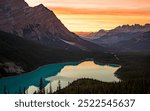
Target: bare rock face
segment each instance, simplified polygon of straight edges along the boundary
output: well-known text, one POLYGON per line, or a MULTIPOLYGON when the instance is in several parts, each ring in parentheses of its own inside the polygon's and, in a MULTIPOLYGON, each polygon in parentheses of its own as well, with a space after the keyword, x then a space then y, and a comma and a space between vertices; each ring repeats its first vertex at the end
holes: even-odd
MULTIPOLYGON (((113 51, 118 51, 125 52, 130 51, 130 52, 134 51, 139 52, 145 51, 150 51, 150 41, 148 37, 150 36, 150 24, 141 25, 137 24, 133 25, 125 25, 116 27, 116 28, 109 31, 103 36, 99 36, 99 38, 93 39, 91 41, 99 45, 107 47, 111 49, 113 49, 113 51)), ((97 33, 99 33, 98 31, 97 33)))
POLYGON ((93 33, 92 33, 86 36, 92 39, 95 39, 100 38, 104 36, 112 36, 119 33, 142 33, 150 31, 150 24, 146 24, 142 26, 143 25, 136 24, 134 25, 127 25, 119 26, 111 30, 107 31, 102 29, 97 32, 93 33))
POLYGON ((27 3, 23 0, 1 0, 0 3, 0 30, 3 31, 11 33, 27 39, 32 40, 37 42, 51 47, 60 48, 67 49, 65 50, 80 48, 78 49, 85 50, 93 50, 97 49, 97 45, 94 44, 81 39, 79 37, 68 30, 55 15, 54 13, 45 7, 41 4, 35 7, 29 7, 27 3))
POLYGON ((1 8, 5 10, 5 9, 8 10, 14 10, 23 8, 28 7, 28 5, 25 1, 24 3, 24 0, 1 0, 0 3, 1 8))
POLYGON ((36 39, 39 40, 41 39, 41 36, 48 36, 51 34, 59 33, 62 34, 71 34, 68 36, 73 36, 63 25, 57 18, 53 12, 49 10, 41 4, 42 5, 37 6, 32 8, 27 5, 24 1, 25 0, 6 0, 2 2, 1 5, 3 5, 2 10, 1 8, 0 14, 2 15, 0 21, 1 27, 0 25, 0 30, 13 33, 20 36, 25 37, 29 37, 36 40, 36 39))
POLYGON ((18 15, 20 11, 22 11, 29 6, 23 1, 25 0, 1 0, 0 3, 0 26, 1 24, 0 29, 1 30, 8 32, 13 32, 13 28, 16 24, 15 19, 16 18, 15 15, 18 15))
POLYGON ((137 33, 137 32, 141 33, 145 32, 150 31, 150 24, 146 24, 142 26, 143 25, 136 24, 134 25, 127 25, 119 26, 114 29, 109 31, 109 35, 120 33, 124 33, 122 32, 127 33, 137 33))

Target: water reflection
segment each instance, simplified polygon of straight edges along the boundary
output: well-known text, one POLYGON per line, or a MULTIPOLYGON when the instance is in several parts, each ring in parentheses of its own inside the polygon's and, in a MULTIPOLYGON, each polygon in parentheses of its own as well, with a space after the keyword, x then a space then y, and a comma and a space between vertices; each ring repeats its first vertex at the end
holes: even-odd
MULTIPOLYGON (((117 67, 113 67, 113 65, 109 66, 111 65, 100 65, 96 64, 92 61, 87 61, 83 62, 76 66, 65 66, 57 75, 52 77, 46 78, 47 81, 51 81, 53 86, 53 91, 57 90, 58 82, 60 79, 62 87, 64 87, 68 85, 68 81, 70 83, 80 78, 89 78, 96 79, 101 81, 108 82, 119 81, 119 79, 118 78, 114 76, 115 71, 118 70, 119 66, 117 67)), ((49 83, 46 87, 47 91, 50 86, 50 84, 49 83)))
POLYGON ((26 88, 26 93, 33 93, 38 90, 39 82, 40 78, 42 78, 44 79, 43 83, 47 92, 49 92, 50 86, 49 82, 51 82, 52 90, 55 91, 56 91, 58 84, 59 79, 61 82, 61 86, 62 88, 67 86, 69 81, 69 83, 70 83, 80 78, 90 78, 95 79, 106 82, 119 81, 119 79, 118 78, 114 76, 115 71, 119 69, 120 67, 121 66, 110 64, 112 65, 106 65, 102 64, 102 65, 98 63, 94 63, 93 61, 85 61, 83 62, 71 62, 65 63, 51 64, 43 66, 34 71, 27 73, 22 75, 4 78, 1 78, 0 81, 0 93, 4 93, 4 86, 9 92, 10 93, 18 93, 18 92, 20 88, 22 89, 26 88))

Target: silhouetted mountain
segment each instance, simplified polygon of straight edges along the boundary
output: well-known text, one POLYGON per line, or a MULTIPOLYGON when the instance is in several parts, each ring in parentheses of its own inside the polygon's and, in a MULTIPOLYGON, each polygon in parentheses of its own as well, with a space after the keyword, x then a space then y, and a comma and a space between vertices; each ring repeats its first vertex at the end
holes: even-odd
POLYGON ((42 65, 43 65, 56 62, 61 62, 77 60, 81 59, 83 54, 79 53, 79 54, 58 49, 53 49, 39 44, 25 39, 8 33, 0 31, 0 77, 12 75, 15 75, 23 72, 30 71, 42 65))
POLYGON ((129 40, 139 35, 141 33, 132 33, 126 32, 128 33, 122 32, 119 33, 119 32, 115 34, 110 35, 112 34, 109 34, 101 37, 99 37, 101 38, 90 40, 97 44, 109 47, 116 43, 116 44, 120 42, 125 40, 129 40))
POLYGON ((96 39, 101 37, 107 34, 107 31, 105 30, 99 30, 99 31, 95 33, 93 32, 86 36, 87 37, 90 39, 96 39))
POLYGON ((124 32, 125 33, 133 33, 142 32, 140 33, 150 31, 150 24, 141 25, 137 24, 133 25, 127 25, 119 26, 112 30, 111 30, 108 32, 110 35, 119 33, 123 32, 122 33, 124 32))
POLYGON ((109 30, 104 30, 102 29, 97 32, 93 33, 92 33, 86 36, 92 39, 96 39, 106 35, 107 36, 115 35, 121 33, 134 33, 141 32, 139 33, 150 31, 150 24, 146 24, 142 26, 143 25, 136 24, 134 25, 129 26, 131 25, 125 25, 116 27, 115 29, 109 30))
POLYGON ((91 39, 93 40, 89 39, 89 41, 91 41, 99 45, 110 48, 111 49, 115 49, 117 51, 116 49, 119 49, 123 51, 123 50, 128 51, 142 51, 142 48, 144 52, 144 47, 148 47, 147 48, 148 51, 150 48, 148 44, 149 42, 150 41, 144 38, 141 38, 140 37, 146 34, 144 33, 150 31, 150 24, 141 25, 135 24, 137 25, 130 25, 132 26, 126 25, 120 26, 114 29, 107 32, 104 36, 100 36, 99 38, 91 39), (132 44, 127 46, 129 47, 126 47, 124 47, 128 44, 132 44), (137 45, 135 45, 135 40, 136 42, 137 45), (134 45, 134 47, 133 49, 132 45, 134 45), (139 40, 138 43, 137 40, 139 40), (130 47, 128 46, 132 46, 131 47, 130 47), (140 40, 138 39, 140 38, 140 39, 140 40), (141 50, 140 48, 141 46, 141 50))
POLYGON ((0 1, 0 16, 1 14, 0 21, 0 30, 11 33, 30 40, 35 41, 42 44, 46 45, 50 47, 63 49, 68 50, 96 51, 100 50, 103 48, 95 44, 87 41, 80 38, 76 35, 68 30, 55 15, 54 13, 47 8, 45 7, 41 4, 35 7, 29 7, 27 3, 22 0, 2 0, 4 1, 0 1))

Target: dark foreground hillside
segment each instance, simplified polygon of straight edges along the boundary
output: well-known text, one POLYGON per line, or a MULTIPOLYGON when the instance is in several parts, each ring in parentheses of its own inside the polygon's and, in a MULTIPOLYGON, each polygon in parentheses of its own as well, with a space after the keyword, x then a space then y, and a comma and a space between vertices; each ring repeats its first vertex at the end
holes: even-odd
POLYGON ((76 81, 75 81, 72 83, 67 87, 63 89, 59 90, 56 92, 54 93, 61 94, 150 94, 150 81, 149 79, 147 80, 142 79, 140 80, 125 81, 119 82, 118 83, 114 82, 109 83, 103 82, 97 80, 87 79, 81 79, 76 81))
POLYGON ((11 69, 16 67, 24 71, 24 72, 31 71, 38 67, 42 65, 58 62, 62 62, 69 61, 79 60, 82 58, 82 54, 80 52, 80 54, 76 52, 70 52, 63 50, 57 49, 53 49, 39 44, 22 38, 11 34, 0 31, 0 77, 16 75, 15 69, 11 69), (3 69, 8 69, 7 71, 3 69))

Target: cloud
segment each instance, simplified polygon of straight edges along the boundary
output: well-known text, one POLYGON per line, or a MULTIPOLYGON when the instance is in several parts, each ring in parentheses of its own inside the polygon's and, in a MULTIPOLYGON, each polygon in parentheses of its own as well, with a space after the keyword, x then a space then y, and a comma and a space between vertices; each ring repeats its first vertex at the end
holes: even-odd
POLYGON ((128 9, 133 8, 150 8, 150 0, 24 0, 27 2, 32 6, 34 6, 41 3, 45 5, 45 6, 58 7, 56 6, 63 7, 70 7, 83 8, 81 7, 88 8, 107 8, 105 7, 110 8, 110 7, 113 8, 130 8, 128 9))
POLYGON ((47 7, 50 9, 54 11, 56 12, 54 13, 61 14, 67 14, 65 15, 69 14, 67 15, 72 14, 83 14, 87 15, 85 14, 95 15, 99 14, 100 15, 150 15, 150 10, 136 9, 97 9, 81 8, 76 8, 60 7, 47 7))
POLYGON ((129 24, 141 24, 150 23, 150 0, 26 0, 29 4, 34 6, 35 5, 42 3, 51 10, 55 11, 54 12, 57 16, 64 24, 69 30, 74 31, 86 31, 84 32, 91 31, 97 31, 100 29, 111 29, 118 26, 118 25, 129 24))

